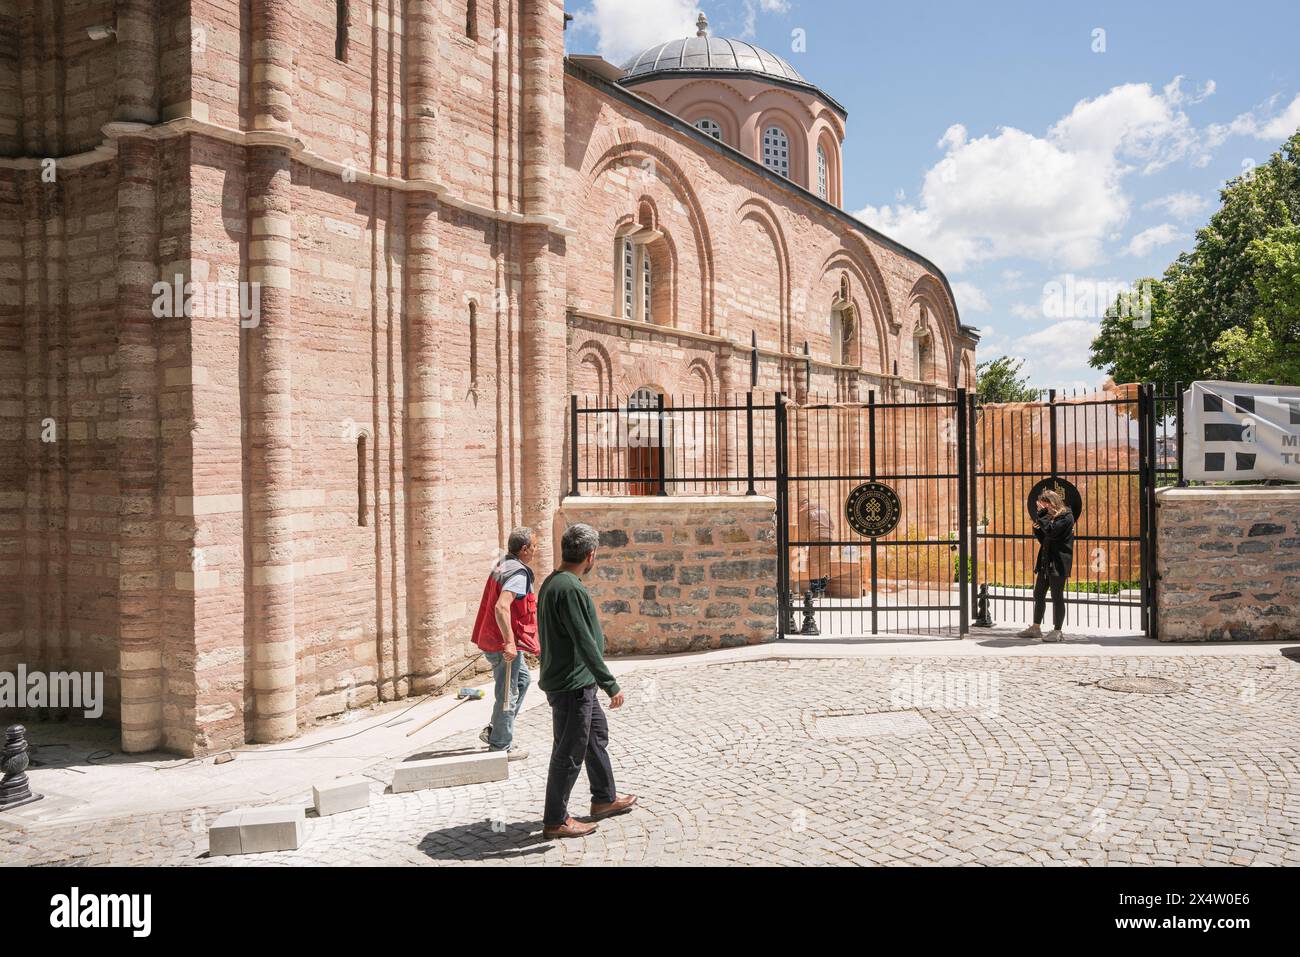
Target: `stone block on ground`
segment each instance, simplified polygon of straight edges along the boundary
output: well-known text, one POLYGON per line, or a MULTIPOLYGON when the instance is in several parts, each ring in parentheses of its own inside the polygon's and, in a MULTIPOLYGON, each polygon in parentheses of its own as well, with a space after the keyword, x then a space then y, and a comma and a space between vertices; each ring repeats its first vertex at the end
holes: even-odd
POLYGON ((314 808, 318 815, 322 817, 368 806, 370 798, 370 781, 362 777, 348 777, 312 786, 314 808))
POLYGON ((242 808, 223 813, 211 825, 209 831, 209 856, 224 856, 298 849, 306 839, 306 825, 304 809, 300 806, 276 805, 276 806, 242 808))
POLYGON ((450 756, 400 763, 395 768, 392 786, 393 793, 402 793, 421 789, 459 786, 508 779, 508 760, 506 751, 492 751, 450 756))

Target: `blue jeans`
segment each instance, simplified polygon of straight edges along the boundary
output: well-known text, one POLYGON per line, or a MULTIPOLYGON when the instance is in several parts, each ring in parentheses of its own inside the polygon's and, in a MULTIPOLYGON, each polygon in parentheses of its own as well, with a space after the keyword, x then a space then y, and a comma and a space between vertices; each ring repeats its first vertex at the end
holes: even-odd
POLYGON ((521 651, 508 669, 503 653, 485 652, 485 656, 492 666, 494 677, 494 705, 491 719, 490 750, 508 750, 512 743, 514 720, 521 709, 525 694, 531 682, 531 675, 521 651), (507 689, 512 689, 514 699, 512 708, 507 696, 507 689), (507 671, 510 676, 507 683, 507 671))

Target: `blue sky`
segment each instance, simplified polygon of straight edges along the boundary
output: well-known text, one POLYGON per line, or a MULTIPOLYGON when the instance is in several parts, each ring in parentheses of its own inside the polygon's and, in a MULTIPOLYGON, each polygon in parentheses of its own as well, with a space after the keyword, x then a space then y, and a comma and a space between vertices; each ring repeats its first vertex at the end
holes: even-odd
POLYGON ((709 17, 711 33, 748 39, 774 51, 843 104, 849 113, 844 160, 846 209, 936 261, 954 285, 964 321, 983 330, 980 359, 1006 354, 1027 359, 1025 368, 1037 386, 1096 386, 1105 376, 1087 365, 1087 346, 1116 285, 1163 272, 1217 206, 1224 181, 1267 158, 1300 124, 1300 3, 1260 0, 1247 4, 1100 2, 894 3, 793 0, 570 0, 569 51, 601 53, 616 63, 659 41, 692 33, 700 9, 709 17), (802 31, 807 50, 794 49, 795 31, 802 31))

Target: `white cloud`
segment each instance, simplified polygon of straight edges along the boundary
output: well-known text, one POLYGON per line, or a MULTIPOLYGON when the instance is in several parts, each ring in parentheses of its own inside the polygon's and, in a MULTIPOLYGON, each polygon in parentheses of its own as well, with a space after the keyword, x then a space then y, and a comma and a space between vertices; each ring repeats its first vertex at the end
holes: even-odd
POLYGON ((1249 136, 1257 139, 1279 143, 1294 134, 1300 126, 1300 95, 1296 96, 1286 107, 1276 114, 1269 116, 1281 98, 1276 94, 1260 107, 1239 115, 1228 124, 1212 124, 1206 129, 1205 138, 1208 145, 1217 146, 1231 136, 1249 136))
POLYGON ((1136 234, 1125 248, 1126 254, 1138 257, 1144 256, 1154 249, 1174 242, 1180 238, 1180 231, 1175 225, 1166 223, 1151 227, 1136 234))
POLYGON ((575 12, 574 29, 595 34, 598 53, 609 61, 620 65, 642 51, 660 42, 695 35, 699 6, 692 0, 591 0, 590 8, 575 12))
POLYGON ((1209 209, 1210 202, 1202 197, 1186 191, 1181 191, 1157 198, 1143 204, 1143 209, 1164 209, 1171 215, 1182 220, 1189 220, 1200 216, 1209 209))
POLYGON ((1180 159, 1197 159, 1205 153, 1201 139, 1181 107, 1211 94, 1210 84, 1193 98, 1182 91, 1178 77, 1157 92, 1147 84, 1125 84, 1093 99, 1080 101, 1042 137, 1009 126, 973 139, 960 123, 948 127, 938 144, 946 153, 925 175, 920 196, 915 202, 862 208, 854 215, 930 256, 944 269, 955 273, 983 261, 1023 257, 1072 269, 1089 267, 1104 258, 1105 246, 1129 219, 1130 199, 1122 187, 1124 178, 1137 171, 1153 173, 1180 159))
POLYGON ((1300 126, 1300 95, 1297 95, 1282 113, 1265 122, 1256 130, 1255 135, 1258 139, 1280 141, 1285 140, 1295 133, 1300 126))
POLYGON ((1013 348, 1025 355, 1032 356, 1036 362, 1049 368, 1062 368, 1073 365, 1077 361, 1080 348, 1094 339, 1100 331, 1100 324, 1080 319, 1067 319, 1021 337, 1014 341, 1013 348))
POLYGON ((964 315, 971 312, 989 312, 992 307, 987 297, 981 289, 972 283, 963 281, 951 283, 960 313, 964 315))
POLYGON ((744 0, 745 14, 741 35, 741 39, 753 39, 756 33, 756 23, 759 10, 765 13, 784 14, 790 11, 790 3, 786 0, 744 0))

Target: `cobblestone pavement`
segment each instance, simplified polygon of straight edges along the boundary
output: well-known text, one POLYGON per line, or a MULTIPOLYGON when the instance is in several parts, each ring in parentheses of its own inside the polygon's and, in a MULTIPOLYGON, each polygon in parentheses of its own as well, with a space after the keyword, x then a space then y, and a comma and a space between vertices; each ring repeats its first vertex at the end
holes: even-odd
MULTIPOLYGON (((1284 657, 1136 657, 783 659, 640 671, 628 678, 629 705, 611 715, 611 749, 621 790, 641 796, 634 813, 606 821, 585 841, 542 842, 540 815, 549 747, 549 709, 539 707, 520 718, 517 741, 532 753, 505 782, 397 795, 384 793, 392 762, 370 769, 376 781, 370 808, 308 822, 309 838, 300 851, 208 860, 206 828, 216 809, 22 832, 0 827, 0 855, 6 863, 93 864, 309 865, 682 863, 687 864, 1300 864, 1300 664, 1284 657), (1121 693, 1097 687, 1097 680, 1116 675, 1162 676, 1183 688, 1172 694, 1121 693)), ((478 747, 469 731, 437 744, 438 749, 478 747)), ((573 810, 586 811, 585 774, 575 787, 573 810)))

